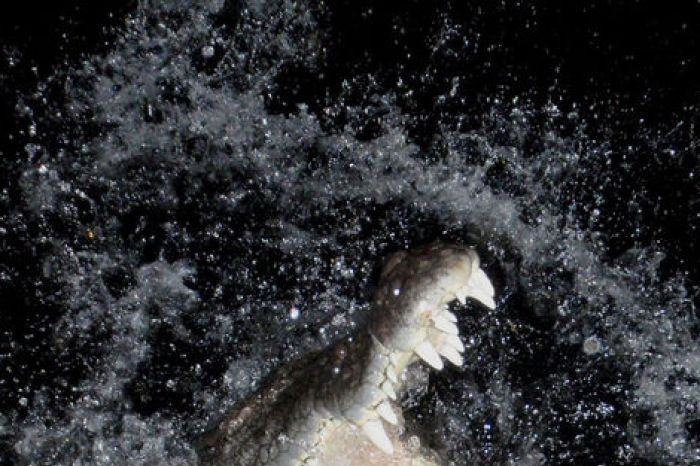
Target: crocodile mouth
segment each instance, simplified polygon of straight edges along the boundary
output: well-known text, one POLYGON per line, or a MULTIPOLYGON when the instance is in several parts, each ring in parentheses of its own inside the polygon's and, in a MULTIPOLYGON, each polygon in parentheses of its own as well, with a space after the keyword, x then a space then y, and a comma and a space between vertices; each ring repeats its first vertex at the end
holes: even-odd
POLYGON ((328 348, 280 368, 267 379, 260 391, 227 414, 215 428, 198 439, 197 445, 201 464, 219 466, 384 465, 438 465, 440 459, 420 445, 418 437, 406 433, 397 394, 404 390, 406 371, 411 365, 420 361, 437 370, 443 370, 445 360, 456 366, 462 366, 464 346, 460 338, 457 318, 449 309, 449 304, 456 300, 463 304, 471 297, 491 309, 495 308, 493 285, 480 267, 479 257, 473 249, 451 244, 434 243, 423 247, 394 254, 387 261, 382 271, 366 326, 328 348))

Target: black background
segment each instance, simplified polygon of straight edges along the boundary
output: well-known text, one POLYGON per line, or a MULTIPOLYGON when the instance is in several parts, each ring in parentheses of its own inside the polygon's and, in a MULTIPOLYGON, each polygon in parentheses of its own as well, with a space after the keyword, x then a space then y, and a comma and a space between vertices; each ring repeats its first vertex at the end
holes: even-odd
MULTIPOLYGON (((553 102, 563 113, 575 110, 585 124, 587 138, 609 149, 588 161, 589 169, 581 172, 579 190, 571 196, 582 202, 574 213, 585 225, 594 192, 602 191, 607 215, 596 227, 605 234, 606 259, 612 261, 632 246, 652 246, 666 253, 660 272, 666 277, 685 273, 698 310, 700 203, 698 141, 700 90, 700 4, 692 0, 674 3, 655 1, 528 2, 452 1, 428 2, 415 0, 398 2, 330 1, 322 6, 327 55, 318 67, 308 67, 303 61, 287 63, 277 75, 266 102, 270 113, 290 113, 302 102, 318 114, 325 104, 338 98, 361 101, 368 96, 342 94, 343 80, 349 75, 373 75, 368 91, 394 89, 399 80, 415 92, 398 103, 411 118, 408 126, 409 136, 422 147, 438 152, 433 136, 438 126, 455 114, 469 115, 464 124, 476 128, 484 124, 483 114, 498 100, 502 108, 526 104, 536 109, 553 102), (453 38, 456 56, 435 56, 424 40, 446 16, 459 28, 453 38), (460 95, 441 106, 433 104, 456 77, 460 80, 460 95), (632 200, 639 209, 630 210, 632 200)), ((35 103, 35 119, 43 123, 38 139, 47 147, 58 144, 56 135, 67 132, 61 119, 51 115, 51 109, 60 106, 62 75, 85 56, 109 51, 127 16, 136 8, 135 2, 22 2, 12 14, 3 14, 0 20, 0 178, 0 224, 14 233, 2 238, 0 297, 3 330, 25 343, 27 351, 15 363, 17 379, 2 388, 9 394, 0 404, 3 409, 15 405, 16 387, 27 389, 51 383, 57 358, 73 356, 47 353, 46 329, 36 323, 40 315, 48 326, 62 310, 58 307, 46 313, 52 283, 37 283, 39 250, 33 245, 36 237, 42 233, 61 234, 61 219, 48 219, 46 224, 35 224, 18 204, 20 197, 19 176, 31 161, 24 146, 38 137, 28 134, 26 114, 17 109, 21 102, 35 103), (42 98, 55 99, 56 105, 40 105, 42 98)), ((228 0, 219 21, 225 27, 235 29, 240 5, 228 0)), ((116 293, 130 286, 130 274, 116 272, 109 280, 116 293)), ((357 135, 371 140, 376 131, 371 118, 357 124, 357 135)), ((150 413, 162 407, 151 400, 136 407, 150 413)), ((335 115, 324 124, 340 126, 348 122, 344 115, 335 115)), ((75 361, 67 365, 78 380, 84 367, 75 361)), ((700 436, 698 424, 688 423, 689 436, 697 441, 700 436)), ((534 137, 525 150, 537 151, 543 142, 534 137)), ((560 126, 562 134, 579 129, 560 126)))

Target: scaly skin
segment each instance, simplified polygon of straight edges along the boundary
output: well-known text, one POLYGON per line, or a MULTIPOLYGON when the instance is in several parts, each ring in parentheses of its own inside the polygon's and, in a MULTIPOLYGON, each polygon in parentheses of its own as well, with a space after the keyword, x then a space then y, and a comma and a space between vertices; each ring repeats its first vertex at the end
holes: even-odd
POLYGON ((454 315, 447 310, 447 303, 470 296, 493 309, 493 287, 479 266, 478 255, 471 249, 440 242, 410 251, 393 254, 383 269, 367 326, 327 349, 309 355, 277 370, 254 396, 235 408, 211 431, 201 437, 197 443, 201 465, 219 466, 394 465, 436 466, 440 464, 434 454, 416 446, 415 438, 403 432, 403 420, 395 402, 396 392, 402 389, 404 371, 416 361, 422 360, 439 370, 444 366, 441 357, 461 366, 463 346, 459 338, 454 315))

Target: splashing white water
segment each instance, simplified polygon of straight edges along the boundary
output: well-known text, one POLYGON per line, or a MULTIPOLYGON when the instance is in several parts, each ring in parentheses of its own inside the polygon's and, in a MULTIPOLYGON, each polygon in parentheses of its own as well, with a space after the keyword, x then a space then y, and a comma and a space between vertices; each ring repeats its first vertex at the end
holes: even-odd
MULTIPOLYGON (((330 131, 305 105, 288 115, 271 113, 264 96, 283 62, 300 57, 311 65, 322 58, 322 28, 304 2, 251 2, 236 32, 227 36, 211 19, 223 2, 204 2, 195 7, 185 2, 143 2, 110 54, 87 59, 83 68, 69 71, 67 88, 69 119, 98 125, 100 132, 74 144, 80 151, 46 155, 40 166, 24 173, 24 195, 36 211, 61 209, 63 193, 85 198, 104 214, 102 246, 77 251, 56 241, 67 310, 53 331, 57 348, 92 344, 90 335, 99 334, 97 352, 89 354, 89 370, 60 413, 47 399, 51 390, 35 394, 27 415, 14 429, 14 453, 31 464, 194 464, 195 458, 187 439, 193 430, 252 392, 263 375, 282 360, 326 344, 349 331, 366 308, 372 273, 384 254, 408 242, 432 240, 431 233, 448 234, 467 242, 476 237, 499 277, 501 316, 483 317, 470 345, 474 367, 492 350, 485 387, 466 372, 441 381, 455 397, 436 401, 444 442, 454 463, 487 457, 496 444, 513 464, 536 464, 553 442, 543 400, 530 400, 502 363, 516 365, 521 355, 508 349, 520 330, 508 331, 513 315, 526 311, 555 323, 548 329, 551 342, 581 349, 576 369, 605 364, 628 365, 629 375, 620 385, 622 404, 605 404, 607 394, 574 410, 569 423, 583 431, 588 418, 608 419, 622 408, 628 418, 628 440, 618 451, 616 461, 636 456, 676 465, 700 460, 700 447, 688 436, 686 424, 699 416, 700 351, 690 330, 697 324, 682 276, 663 283, 656 275, 658 264, 653 250, 633 250, 616 262, 606 259, 596 231, 576 225, 562 205, 562 189, 596 148, 548 129, 543 151, 525 155, 517 133, 530 130, 526 107, 502 116, 497 105, 486 118, 513 137, 501 144, 493 131, 440 130, 446 149, 441 158, 433 159, 407 137, 404 115, 392 91, 375 97, 386 112, 377 138, 360 139, 350 127, 330 131), (152 412, 135 406, 131 388, 144 366, 160 367, 152 345, 165 326, 174 341, 210 346, 223 364, 220 384, 196 380, 203 372, 196 357, 185 374, 166 372, 164 387, 193 394, 190 413, 152 412), (160 215, 160 242, 176 245, 185 260, 170 261, 162 248, 153 260, 145 260, 151 215, 160 215), (121 296, 114 296, 99 278, 117 263, 133 268, 134 281, 121 296), (489 175, 498 164, 506 165, 514 181, 496 182, 489 175), (219 59, 212 73, 197 68, 197 53, 203 61, 219 59), (132 205, 144 207, 130 228, 125 220, 132 205), (198 202, 221 218, 190 207, 198 202), (522 304, 509 300, 513 293, 524 296, 522 304), (289 309, 304 310, 289 321, 289 309)), ((574 407, 578 401, 566 398, 576 368, 562 367, 539 381, 555 396, 574 407)), ((327 112, 363 112, 338 100, 327 112)), ((47 263, 47 276, 56 273, 47 263)))

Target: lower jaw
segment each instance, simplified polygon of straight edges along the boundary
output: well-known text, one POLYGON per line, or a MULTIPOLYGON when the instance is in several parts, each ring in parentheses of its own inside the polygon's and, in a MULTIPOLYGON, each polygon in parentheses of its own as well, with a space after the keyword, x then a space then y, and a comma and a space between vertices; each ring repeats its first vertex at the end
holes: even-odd
POLYGON ((373 348, 371 353, 375 355, 374 362, 367 364, 383 375, 389 370, 395 370, 398 376, 396 381, 390 384, 392 396, 382 390, 383 383, 390 382, 384 378, 370 382, 381 395, 382 401, 392 405, 392 409, 396 416, 395 424, 385 421, 369 406, 363 406, 365 412, 374 413, 364 420, 350 420, 340 413, 327 413, 317 426, 317 433, 312 436, 311 447, 298 464, 306 466, 381 466, 439 466, 443 464, 431 450, 422 445, 418 436, 406 431, 401 405, 392 399, 403 391, 406 372, 419 359, 412 353, 398 350, 390 351, 373 338, 372 342, 373 348), (380 422, 392 446, 393 452, 384 451, 369 439, 362 426, 367 421, 380 422))
POLYGON ((317 453, 317 465, 352 466, 440 466, 436 459, 431 458, 431 454, 421 445, 418 437, 406 434, 401 427, 390 426, 385 429, 393 445, 394 451, 391 455, 383 452, 370 442, 362 431, 351 423, 335 421, 329 426, 323 442, 323 449, 317 453))

